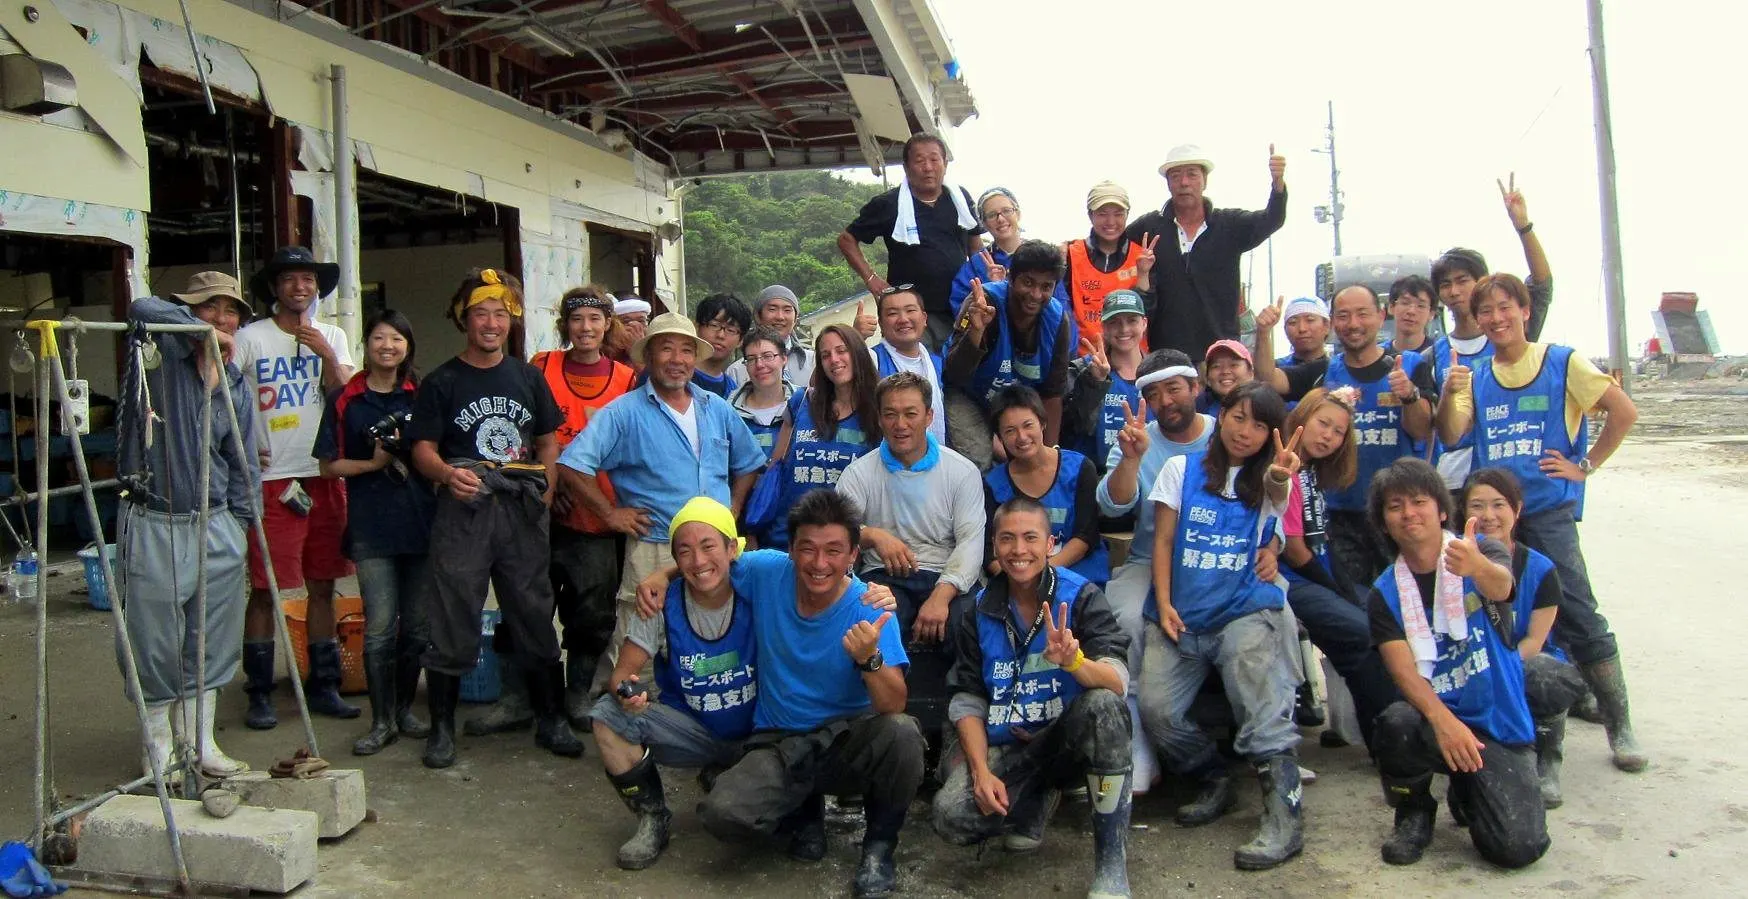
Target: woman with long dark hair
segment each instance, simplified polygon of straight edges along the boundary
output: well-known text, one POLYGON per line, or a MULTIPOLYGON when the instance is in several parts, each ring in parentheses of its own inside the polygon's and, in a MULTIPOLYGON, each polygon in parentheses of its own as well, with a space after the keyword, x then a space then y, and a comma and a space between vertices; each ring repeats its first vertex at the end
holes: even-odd
POLYGON ((854 459, 877 448, 881 440, 875 390, 878 380, 871 356, 859 334, 847 325, 836 324, 825 327, 815 340, 816 361, 809 388, 790 397, 786 421, 778 437, 771 459, 780 460, 787 470, 777 515, 761 545, 776 548, 787 547, 787 533, 780 520, 800 497, 811 489, 835 487, 844 470, 854 459))
POLYGON ((402 735, 426 737, 429 727, 410 710, 421 672, 420 658, 428 640, 426 605, 432 585, 427 552, 428 525, 435 504, 431 486, 410 466, 410 447, 403 434, 417 391, 416 344, 411 324, 400 312, 385 308, 364 325, 364 367, 328 398, 314 448, 322 478, 344 478, 351 504, 342 549, 355 566, 365 609, 365 668, 372 713, 371 729, 353 743, 354 755, 373 755, 402 735))

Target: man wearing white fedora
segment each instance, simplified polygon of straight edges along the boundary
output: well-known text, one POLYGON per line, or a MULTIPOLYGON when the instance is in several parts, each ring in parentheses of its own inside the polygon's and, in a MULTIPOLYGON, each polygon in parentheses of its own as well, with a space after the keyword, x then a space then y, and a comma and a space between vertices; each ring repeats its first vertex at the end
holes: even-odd
POLYGON ((1203 195, 1214 163, 1196 144, 1174 146, 1159 168, 1171 194, 1164 208, 1146 213, 1127 225, 1126 238, 1137 243, 1163 234, 1168 236, 1156 248, 1157 263, 1152 270, 1155 297, 1148 311, 1150 349, 1176 348, 1194 359, 1204 358, 1208 346, 1217 340, 1239 338, 1240 292, 1240 259, 1244 253, 1260 245, 1285 223, 1287 193, 1284 178, 1285 159, 1270 148, 1271 191, 1266 208, 1258 211, 1214 207, 1203 195))

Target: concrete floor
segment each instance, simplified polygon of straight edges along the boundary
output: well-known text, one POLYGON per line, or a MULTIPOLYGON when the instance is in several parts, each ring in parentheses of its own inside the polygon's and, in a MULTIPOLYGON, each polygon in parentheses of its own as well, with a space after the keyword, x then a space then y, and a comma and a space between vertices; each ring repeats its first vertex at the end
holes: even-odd
MULTIPOLYGON (((1246 783, 1238 811, 1213 826, 1187 832, 1169 824, 1179 794, 1166 790, 1140 800, 1129 850, 1136 896, 1194 893, 1244 896, 1499 894, 1552 890, 1587 895, 1748 895, 1741 859, 1748 849, 1748 692, 1733 672, 1748 642, 1737 563, 1748 551, 1741 527, 1747 497, 1745 456, 1735 449, 1665 438, 1628 445, 1592 487, 1584 533, 1595 584, 1624 648, 1638 728, 1654 766, 1636 777, 1610 768, 1601 728, 1574 720, 1567 735, 1566 806, 1549 814, 1554 848, 1525 872, 1500 873, 1481 863, 1463 833, 1442 816, 1435 844, 1420 865, 1401 870, 1380 863, 1377 848, 1391 825, 1371 769, 1358 749, 1324 750, 1308 733, 1303 761, 1322 776, 1306 793, 1306 849, 1302 858, 1274 871, 1249 875, 1232 869, 1231 850, 1249 838, 1260 807, 1255 788, 1246 783)), ((363 768, 378 821, 322 848, 320 878, 298 894, 313 897, 804 896, 847 895, 857 835, 835 831, 826 863, 806 866, 771 852, 738 853, 701 833, 694 812, 697 786, 675 772, 667 781, 675 816, 673 846, 655 869, 635 874, 616 870, 611 859, 632 822, 606 785, 593 751, 581 761, 561 760, 535 748, 528 734, 463 740, 460 765, 442 773, 420 767, 417 742, 403 742, 368 760, 346 754, 363 723, 323 721, 318 733, 335 765, 363 768)), ((136 774, 138 744, 112 658, 109 617, 84 608, 77 573, 58 579, 49 601, 55 782, 62 796, 81 797, 136 774)), ((1084 806, 1068 803, 1058 815, 1043 849, 1030 859, 945 846, 914 818, 899 852, 902 889, 916 897, 1082 894, 1091 865, 1084 806)), ((30 667, 33 620, 19 607, 0 607, 0 756, 8 760, 0 784, 0 833, 12 839, 29 831, 32 712, 30 667)), ((242 693, 232 688, 223 698, 221 742, 230 753, 261 767, 295 748, 296 726, 256 734, 240 727, 242 693)), ((292 702, 281 687, 282 717, 292 702)))

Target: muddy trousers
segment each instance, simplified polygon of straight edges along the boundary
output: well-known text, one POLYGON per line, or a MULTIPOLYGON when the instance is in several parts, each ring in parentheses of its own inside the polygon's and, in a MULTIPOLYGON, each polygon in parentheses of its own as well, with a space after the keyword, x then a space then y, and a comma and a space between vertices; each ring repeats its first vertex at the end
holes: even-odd
MULTIPOLYGON (((1056 720, 1027 741, 989 747, 989 769, 1005 785, 1010 809, 1023 809, 1041 801, 1048 790, 1084 786, 1088 774, 1109 775, 1126 773, 1130 767, 1130 719, 1125 701, 1114 692, 1099 687, 1081 693, 1056 720)), ((954 845, 971 845, 1004 833, 1008 822, 1004 815, 983 815, 974 796, 972 778, 962 750, 955 741, 946 754, 944 783, 932 802, 935 832, 954 845)))
POLYGON ((491 471, 480 472, 489 490, 464 503, 445 491, 439 494, 431 532, 429 550, 435 587, 428 613, 431 644, 424 658, 425 668, 458 677, 474 669, 479 653, 482 612, 489 587, 494 590, 503 618, 500 627, 509 631, 519 664, 529 670, 560 662, 559 648, 553 623, 554 601, 549 572, 549 510, 541 498, 543 483, 536 479, 510 478, 491 471))
POLYGON ((1532 746, 1506 747, 1487 733, 1475 733, 1483 745, 1481 770, 1470 774, 1452 772, 1444 762, 1432 725, 1406 701, 1390 705, 1375 721, 1374 752, 1390 804, 1434 807, 1430 788, 1433 773, 1444 773, 1451 777, 1453 795, 1461 795, 1472 842, 1482 858, 1502 868, 1523 868, 1542 857, 1550 845, 1532 746))
POLYGON ((1569 505, 1522 516, 1517 525, 1522 543, 1546 555, 1554 564, 1560 579, 1562 594, 1553 634, 1556 643, 1565 648, 1576 665, 1585 666, 1613 658, 1619 654, 1617 641, 1599 607, 1590 582, 1580 542, 1573 506, 1569 505))
POLYGON ((714 787, 698 808, 704 828, 719 839, 737 841, 773 836, 783 818, 801 807, 815 793, 864 796, 868 815, 867 840, 897 840, 899 829, 923 779, 925 743, 915 719, 903 714, 873 715, 831 722, 814 731, 801 733, 759 732, 749 737, 743 759, 717 777, 714 787))
MULTIPOLYGON (((117 536, 117 583, 145 702, 152 704, 195 696, 199 662, 199 632, 206 631, 204 687, 209 691, 225 686, 234 678, 240 663, 243 618, 246 601, 245 529, 227 508, 212 508, 204 537, 196 514, 155 512, 131 502, 123 504, 117 536), (207 590, 204 621, 197 614, 199 555, 205 542, 207 590)), ((125 668, 119 639, 115 642, 118 666, 125 668)))
POLYGON ((1363 740, 1370 746, 1373 720, 1382 710, 1401 698, 1371 640, 1366 612, 1357 604, 1319 584, 1296 580, 1289 587, 1288 603, 1295 617, 1305 628, 1312 642, 1328 659, 1351 693, 1363 740))

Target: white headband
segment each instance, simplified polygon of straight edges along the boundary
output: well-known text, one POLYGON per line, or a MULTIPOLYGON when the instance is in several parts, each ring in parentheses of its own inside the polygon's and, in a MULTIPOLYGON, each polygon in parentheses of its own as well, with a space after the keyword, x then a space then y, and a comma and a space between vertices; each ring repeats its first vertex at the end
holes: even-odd
POLYGON ((1191 366, 1180 365, 1165 368, 1140 377, 1136 382, 1136 390, 1142 390, 1151 385, 1176 377, 1184 377, 1194 381, 1198 376, 1197 370, 1191 366))

